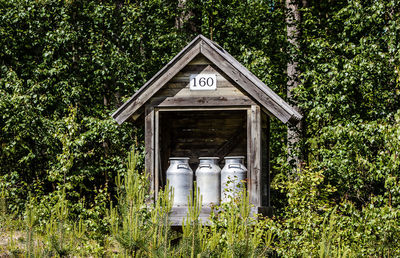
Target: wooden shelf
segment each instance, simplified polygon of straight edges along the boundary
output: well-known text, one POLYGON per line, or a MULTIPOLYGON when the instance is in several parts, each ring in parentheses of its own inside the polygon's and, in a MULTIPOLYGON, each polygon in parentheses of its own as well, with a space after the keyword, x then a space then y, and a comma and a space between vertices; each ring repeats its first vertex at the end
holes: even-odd
MULTIPOLYGON (((171 226, 181 226, 183 221, 187 219, 188 208, 186 207, 173 207, 170 213, 169 220, 171 224, 171 226)), ((272 207, 259 206, 261 207, 252 207, 250 212, 254 217, 256 214, 260 214, 263 216, 272 216, 273 211, 272 207)), ((199 219, 203 225, 205 225, 209 224, 209 217, 211 213, 211 208, 209 207, 203 207, 201 210, 200 214, 199 219)))

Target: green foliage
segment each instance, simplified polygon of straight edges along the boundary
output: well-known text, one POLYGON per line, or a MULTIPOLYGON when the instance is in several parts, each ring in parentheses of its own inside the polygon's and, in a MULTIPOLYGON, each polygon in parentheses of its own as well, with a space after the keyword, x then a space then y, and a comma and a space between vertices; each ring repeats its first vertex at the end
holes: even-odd
POLYGON ((278 252, 287 256, 295 256, 296 254, 307 255, 316 255, 322 235, 322 229, 321 225, 326 224, 324 216, 333 210, 333 204, 329 198, 335 190, 334 188, 324 185, 324 174, 320 171, 315 172, 311 170, 305 169, 298 177, 282 178, 276 178, 272 186, 286 193, 288 200, 288 204, 285 209, 284 216, 280 217, 275 221, 271 221, 273 226, 272 231, 277 236, 276 247, 278 252))
POLYGON ((272 233, 268 228, 265 220, 261 217, 257 217, 253 212, 247 189, 242 188, 242 191, 228 203, 223 203, 212 216, 210 228, 211 234, 216 234, 212 237, 215 239, 220 237, 219 243, 217 251, 224 257, 264 257, 272 253, 272 245, 273 237, 272 233))
MULTIPOLYGON (((274 186, 287 194, 288 204, 284 213, 272 218, 254 217, 246 188, 230 202, 214 208, 208 226, 200 223, 201 196, 198 196, 198 190, 194 192, 193 198, 189 198, 188 214, 183 224, 181 233, 172 229, 169 224, 168 214, 171 209, 172 197, 170 191, 160 191, 156 203, 150 202, 147 184, 148 179, 136 169, 138 154, 134 149, 129 156, 129 165, 125 174, 116 176, 118 188, 118 206, 111 206, 107 215, 111 236, 104 236, 103 240, 96 239, 90 228, 86 228, 84 219, 73 220, 69 213, 71 209, 64 190, 58 191, 56 202, 50 205, 51 215, 45 222, 45 231, 41 230, 38 215, 41 209, 35 198, 31 198, 25 209, 24 230, 26 230, 26 239, 13 237, 20 234, 17 227, 9 227, 7 250, 8 254, 31 256, 77 256, 81 257, 105 255, 167 257, 261 257, 278 255, 283 257, 304 256, 334 257, 375 256, 400 256, 397 240, 400 236, 399 209, 395 208, 383 198, 375 196, 369 205, 359 209, 352 202, 344 201, 338 206, 331 199, 331 195, 335 194, 336 189, 325 185, 326 178, 322 172, 306 169, 296 177, 275 179, 274 186)), ((386 186, 396 190, 399 186, 396 178, 391 178, 386 186)))
POLYGON ((352 202, 344 200, 338 206, 333 202, 331 197, 337 190, 325 183, 326 178, 322 172, 306 168, 298 178, 280 179, 275 181, 274 186, 287 193, 288 203, 285 213, 268 220, 268 227, 276 237, 273 246, 277 253, 285 257, 302 256, 337 257, 352 257, 361 255, 368 256, 398 256, 400 250, 396 241, 400 234, 399 211, 386 202, 385 198, 373 197, 373 202, 359 209, 352 202))
POLYGON ((297 92, 297 96, 306 114, 307 131, 306 146, 310 165, 325 171, 327 181, 338 188, 338 197, 344 196, 361 206, 369 203, 371 194, 382 195, 385 179, 389 176, 398 175, 397 147, 398 143, 399 81, 400 47, 398 38, 399 32, 399 1, 339 1, 333 5, 328 3, 315 4, 311 2, 308 8, 303 8, 301 65, 302 75, 302 83, 297 92))
POLYGON ((34 228, 36 225, 38 221, 36 210, 34 207, 34 202, 30 196, 29 204, 28 202, 25 211, 25 221, 27 234, 26 239, 26 243, 27 257, 33 257, 34 249, 33 237, 34 232, 34 228))
POLYGON ((123 158, 130 145, 135 142, 144 154, 141 145, 143 134, 141 130, 130 125, 117 126, 109 115, 152 76, 189 42, 198 33, 209 35, 211 25, 214 29, 213 38, 225 47, 276 91, 282 93, 285 78, 281 71, 285 68, 284 55, 280 49, 272 46, 285 46, 283 9, 273 7, 273 3, 231 1, 188 1, 183 8, 178 8, 178 1, 46 1, 2 0, 0 4, 0 94, 1 131, 0 174, 11 196, 8 204, 12 210, 22 209, 29 190, 35 196, 46 195, 57 189, 57 185, 63 182, 64 169, 68 169, 66 183, 69 190, 68 198, 74 198, 74 204, 83 197, 92 203, 98 189, 104 189, 113 194, 113 176, 123 171, 123 158), (177 26, 177 17, 190 9, 194 16, 177 26), (68 156, 68 151, 73 151, 73 156, 68 156))
POLYGON ((193 193, 193 197, 189 197, 189 206, 187 216, 182 225, 182 238, 178 250, 179 256, 183 257, 187 256, 194 257, 262 257, 272 253, 272 232, 268 230, 267 224, 264 219, 255 217, 251 211, 251 207, 247 190, 242 191, 230 202, 214 207, 210 220, 207 224, 203 225, 200 215, 202 197, 198 196, 198 188, 194 188, 196 189, 193 193))
MULTIPOLYGON (((70 163, 68 179, 69 197, 93 199, 95 194, 90 186, 94 184, 99 188, 105 187, 117 172, 122 172, 124 154, 134 140, 128 137, 136 130, 129 126, 117 127, 110 117, 111 112, 161 67, 171 57, 170 48, 176 53, 184 44, 175 33, 174 22, 174 4, 157 1, 148 1, 141 3, 99 3, 84 1, 17 1, 1 1, 0 34, 1 47, 0 54, 0 112, 2 116, 0 123, 1 133, 0 176, 4 178, 6 183, 10 182, 9 191, 14 197, 9 204, 12 209, 22 208, 29 189, 34 195, 45 194, 55 190, 60 177, 56 173, 61 172, 67 157, 61 157, 65 146, 63 137, 70 133, 69 139, 74 156, 70 163), (70 106, 76 107, 74 133, 69 132, 70 106), (165 45, 169 39, 178 40, 165 45), (164 52, 165 56, 155 55, 164 52)), ((139 130, 137 137, 141 139, 139 130)))
POLYGON ((203 246, 203 241, 207 241, 206 234, 206 227, 203 226, 199 217, 201 212, 202 204, 202 196, 199 196, 199 189, 196 182, 194 182, 194 189, 188 197, 188 212, 185 219, 183 219, 182 224, 182 239, 180 245, 180 256, 190 255, 190 257, 196 257, 200 255, 204 251, 203 246))
POLYGON ((73 233, 68 231, 67 232, 68 215, 69 211, 65 194, 65 188, 59 194, 58 198, 59 198, 54 208, 54 210, 46 226, 46 230, 47 244, 50 250, 49 252, 55 254, 62 257, 71 254, 72 248, 69 244, 73 242, 73 233))
POLYGON ((153 208, 149 202, 148 181, 146 176, 138 172, 137 168, 138 154, 134 148, 130 153, 128 161, 128 167, 126 175, 122 178, 120 174, 116 177, 116 184, 118 188, 118 207, 111 206, 109 213, 109 217, 112 235, 129 256, 162 256, 167 257, 169 252, 171 232, 169 224, 168 215, 172 207, 172 202, 171 195, 168 190, 158 192, 158 198, 155 203, 153 208))
POLYGON ((400 116, 399 106, 400 58, 400 4, 398 0, 354 1, 309 1, 301 10, 302 21, 299 48, 287 43, 285 18, 287 14, 282 1, 230 1, 224 0, 200 1, 188 0, 184 6, 178 6, 178 1, 56 1, 0 0, 0 232, 12 235, 7 249, 17 256, 26 251, 27 256, 59 255, 70 254, 78 256, 103 255, 116 244, 130 252, 134 251, 149 256, 198 256, 269 255, 271 250, 282 256, 398 256, 400 188, 399 182, 400 116), (178 234, 169 229, 166 213, 169 209, 168 194, 160 191, 161 197, 154 207, 148 204, 147 179, 138 172, 143 170, 143 130, 131 125, 117 126, 109 115, 163 66, 198 33, 211 37, 282 97, 286 97, 286 66, 291 57, 298 56, 301 74, 300 85, 294 94, 304 112, 306 129, 303 145, 306 155, 306 169, 296 177, 288 176, 285 125, 273 120, 271 126, 271 173, 275 183, 271 195, 276 217, 255 222, 248 215, 247 197, 222 207, 214 216, 210 227, 202 227, 195 217, 199 209, 198 198, 193 200, 190 218, 185 224, 179 244, 175 244, 178 234), (125 171, 124 163, 125 154, 133 142, 137 145, 134 166, 125 171), (109 230, 116 239, 117 244, 108 235, 109 230), (188 19, 178 19, 186 14, 188 19))

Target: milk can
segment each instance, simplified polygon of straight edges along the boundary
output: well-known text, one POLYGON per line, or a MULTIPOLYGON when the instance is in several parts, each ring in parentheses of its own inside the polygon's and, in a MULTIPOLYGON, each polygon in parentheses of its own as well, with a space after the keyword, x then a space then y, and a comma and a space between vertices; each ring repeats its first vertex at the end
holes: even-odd
POLYGON ((173 205, 175 207, 184 206, 188 206, 188 197, 193 187, 193 172, 189 165, 189 158, 185 157, 171 157, 169 159, 170 165, 166 172, 167 178, 170 188, 172 188, 174 192, 173 205))
POLYGON ((202 205, 207 206, 211 206, 212 204, 216 205, 220 205, 220 186, 221 178, 220 180, 221 170, 218 164, 218 157, 199 157, 200 162, 198 167, 196 171, 196 176, 197 186, 199 189, 199 196, 202 195, 202 205))
POLYGON ((230 156, 225 158, 225 165, 221 172, 221 198, 222 202, 229 202, 233 198, 237 197, 241 190, 243 186, 243 182, 242 181, 246 179, 247 175, 247 170, 243 163, 244 163, 244 156, 230 156))

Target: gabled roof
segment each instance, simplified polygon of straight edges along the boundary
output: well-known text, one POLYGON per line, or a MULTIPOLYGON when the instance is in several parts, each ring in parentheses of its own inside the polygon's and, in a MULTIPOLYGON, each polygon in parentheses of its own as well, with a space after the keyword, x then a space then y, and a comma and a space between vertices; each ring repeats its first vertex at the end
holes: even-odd
POLYGON ((221 69, 224 73, 248 94, 261 105, 264 110, 285 123, 289 122, 296 125, 303 117, 293 108, 261 81, 220 46, 214 42, 201 35, 199 35, 193 40, 180 52, 164 67, 148 81, 126 102, 111 116, 120 124, 139 111, 142 106, 167 83, 173 77, 192 60, 200 53, 221 69))

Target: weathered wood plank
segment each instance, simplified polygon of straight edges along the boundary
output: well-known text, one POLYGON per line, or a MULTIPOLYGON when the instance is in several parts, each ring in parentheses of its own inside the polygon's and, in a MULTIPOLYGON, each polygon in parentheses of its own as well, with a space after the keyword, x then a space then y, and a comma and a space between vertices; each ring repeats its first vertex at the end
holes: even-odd
MULTIPOLYGON (((171 216, 186 216, 186 215, 188 212, 188 208, 186 207, 172 207, 172 208, 169 214, 171 216)), ((202 207, 200 213, 203 214, 210 215, 211 213, 211 208, 209 207, 202 207)))
POLYGON ((162 110, 164 112, 175 112, 179 111, 179 112, 198 111, 227 111, 234 110, 232 111, 239 110, 246 110, 249 108, 245 106, 235 106, 211 107, 202 107, 192 106, 190 107, 181 107, 175 108, 163 107, 162 110))
MULTIPOLYGON (((190 81, 190 77, 188 76, 176 76, 167 83, 164 88, 169 88, 173 89, 180 88, 188 87, 189 89, 190 81)), ((216 74, 217 84, 217 88, 237 88, 228 80, 221 75, 216 74)))
POLYGON ((213 64, 197 65, 191 65, 190 63, 186 66, 176 75, 177 77, 182 76, 186 77, 190 76, 190 74, 194 73, 198 74, 199 73, 216 73, 220 75, 215 69, 213 64))
MULTIPOLYGON (((180 226, 182 225, 182 221, 186 220, 188 211, 188 207, 173 207, 170 212, 169 215, 169 221, 172 225, 173 226, 180 226)), ((209 207, 202 207, 200 211, 199 219, 202 224, 208 224, 209 222, 209 217, 211 213, 211 208, 209 207)))
MULTIPOLYGON (((215 139, 214 141, 218 139, 222 139, 220 140, 224 142, 231 140, 229 139, 233 139, 233 136, 229 137, 230 138, 221 137, 221 133, 223 135, 231 135, 233 131, 235 134, 238 130, 238 128, 240 132, 242 130, 236 126, 235 127, 231 126, 229 130, 204 130, 200 132, 196 131, 191 131, 183 130, 178 128, 174 128, 174 129, 179 135, 181 137, 184 139, 191 138, 195 141, 194 137, 203 137, 200 139, 206 139, 204 138, 211 139, 215 139)), ((242 137, 245 138, 245 135, 242 137)))
POLYGON ((163 97, 153 98, 151 104, 157 107, 175 107, 179 106, 188 107, 194 106, 203 107, 208 106, 206 107, 229 106, 249 106, 255 104, 252 100, 245 96, 238 96, 234 97, 230 96, 219 96, 215 97, 163 97))
POLYGON ((262 163, 261 177, 262 197, 262 206, 270 206, 270 117, 266 113, 262 112, 261 141, 262 163))
POLYGON ((213 73, 211 74, 216 74, 217 80, 221 82, 224 81, 229 81, 230 83, 230 79, 224 76, 220 71, 215 65, 207 65, 189 66, 189 65, 185 67, 178 73, 172 78, 170 82, 176 80, 176 78, 182 78, 189 79, 191 74, 208 74, 213 73))
POLYGON ((236 88, 217 88, 216 90, 204 91, 192 91, 187 87, 183 87, 185 88, 166 88, 162 89, 159 93, 157 93, 155 97, 177 97, 175 98, 184 97, 193 97, 191 98, 200 97, 244 97, 246 96, 240 89, 236 88))
MULTIPOLYGON (((253 82, 255 86, 265 94, 265 96, 273 101, 277 104, 279 109, 285 113, 292 114, 288 121, 295 124, 302 119, 302 115, 295 110, 278 95, 267 86, 258 78, 221 47, 214 42, 201 35, 202 40, 207 44, 201 44, 201 53, 206 45, 210 46, 214 51, 220 55, 232 65, 245 77, 253 82)), ((263 101, 259 103, 263 106, 263 101)), ((245 87, 250 86, 248 85, 244 85, 245 87)))
MULTIPOLYGON (((159 146, 163 146, 169 141, 164 139, 170 139, 170 156, 182 156, 189 157, 192 168, 196 170, 198 163, 198 157, 203 156, 212 156, 218 148, 228 142, 232 141, 232 134, 236 131, 240 129, 246 132, 245 128, 243 128, 246 122, 246 112, 239 106, 240 110, 221 110, 215 111, 214 109, 207 111, 202 111, 196 110, 193 112, 167 112, 161 111, 162 123, 165 128, 159 128, 160 132, 165 132, 167 127, 170 131, 169 135, 164 135, 159 146)), ((225 155, 246 155, 246 134, 245 132, 243 138, 239 141, 229 144, 233 148, 225 155)), ((164 163, 166 161, 160 161, 164 163)))
MULTIPOLYGON (((190 77, 174 77, 174 79, 170 81, 166 84, 164 88, 168 88, 173 89, 179 88, 181 89, 186 87, 189 88, 190 82, 190 77)), ((235 88, 235 87, 232 83, 221 76, 217 76, 217 88, 235 88)))
MULTIPOLYGON (((187 208, 183 207, 173 207, 170 212, 169 215, 169 222, 170 222, 172 226, 181 226, 182 222, 186 221, 188 210, 187 208)), ((257 207, 251 207, 250 212, 250 216, 256 216, 256 215, 260 214, 264 216, 272 216, 273 211, 271 207, 255 206, 257 207)), ((210 221, 209 218, 211 214, 211 208, 207 207, 202 207, 199 216, 200 223, 204 225, 208 225, 210 221)))
POLYGON ((199 55, 190 62, 189 65, 203 65, 212 64, 205 56, 201 55, 199 55))
MULTIPOLYGON (((285 123, 291 119, 293 115, 292 108, 282 108, 282 105, 287 105, 281 98, 271 91, 273 93, 263 91, 254 81, 249 79, 247 75, 249 72, 245 69, 239 69, 226 59, 228 56, 223 56, 215 50, 216 46, 215 45, 203 44, 201 49, 201 53, 207 58, 214 63, 218 64, 218 67, 226 74, 230 77, 242 87, 253 97, 270 112, 276 117, 280 120, 285 123)), ((262 85, 263 88, 267 86, 262 85)))
POLYGON ((211 65, 188 65, 185 67, 168 82, 166 86, 168 88, 176 88, 178 85, 181 86, 189 87, 190 79, 191 74, 216 74, 217 84, 217 88, 227 88, 225 87, 234 88, 239 88, 235 84, 231 79, 225 77, 218 67, 213 64, 211 65))
POLYGON ((161 175, 160 166, 160 158, 159 137, 159 125, 160 127, 159 120, 159 111, 158 109, 154 109, 154 188, 155 190, 154 195, 156 200, 158 197, 158 193, 160 186, 159 187, 160 179, 160 173, 161 175))
POLYGON ((150 193, 154 198, 155 190, 154 166, 154 131, 155 127, 154 122, 154 109, 153 107, 148 105, 145 109, 145 169, 150 181, 150 193))
POLYGON ((261 180, 260 176, 261 172, 261 116, 260 107, 254 104, 248 112, 250 116, 249 119, 248 124, 250 124, 250 135, 249 139, 250 143, 250 149, 249 153, 250 159, 248 160, 248 164, 250 172, 250 178, 249 182, 250 186, 250 201, 253 205, 257 206, 261 206, 261 180))
POLYGON ((216 119, 211 119, 211 118, 207 121, 200 121, 201 117, 197 119, 199 120, 183 118, 184 121, 180 121, 175 124, 174 125, 175 128, 185 132, 189 134, 192 133, 197 133, 205 131, 216 131, 214 130, 231 132, 232 128, 237 128, 238 124, 236 123, 240 123, 243 119, 237 118, 230 120, 226 119, 228 120, 219 121, 216 119), (185 124, 185 120, 186 121, 192 124, 185 124))
POLYGON ((251 171, 253 170, 253 166, 252 157, 252 149, 253 141, 251 140, 252 134, 252 112, 251 107, 247 109, 247 122, 246 120, 247 126, 247 135, 246 140, 247 144, 246 148, 247 152, 246 154, 247 170, 247 181, 248 193, 251 194, 252 192, 253 185, 251 184, 252 180, 252 175, 251 171))
POLYGON ((161 135, 160 139, 161 159, 161 186, 164 186, 166 182, 166 177, 165 173, 169 166, 169 159, 171 152, 171 147, 172 149, 171 143, 174 142, 173 134, 171 132, 170 119, 166 116, 165 116, 163 112, 160 112, 160 129, 161 135))
POLYGON ((241 142, 245 139, 246 135, 246 129, 242 127, 239 127, 232 135, 228 140, 224 141, 224 143, 214 152, 213 156, 218 157, 222 159, 226 156, 241 142))
MULTIPOLYGON (((217 115, 213 118, 209 116, 187 116, 189 117, 180 116, 175 118, 174 125, 177 128, 181 128, 181 127, 185 129, 189 132, 197 132, 205 130, 207 131, 211 131, 215 130, 214 127, 209 127, 205 128, 205 126, 210 125, 210 126, 217 125, 224 128, 218 128, 218 130, 224 130, 228 131, 232 130, 228 127, 237 127, 238 123, 242 122, 243 119, 240 117, 231 117, 225 118, 222 111, 221 115, 215 114, 217 115), (201 121, 193 119, 195 117, 198 119, 209 119, 206 121, 201 121), (199 128, 200 124, 203 128, 199 128), (189 121, 192 124, 188 124, 189 121)), ((197 111, 192 111, 195 112, 197 111)))
POLYGON ((198 37, 194 40, 184 49, 175 57, 162 69, 151 79, 138 91, 122 106, 113 114, 113 118, 120 124, 126 120, 142 106, 156 92, 167 82, 172 78, 184 67, 197 56, 200 52, 200 45, 195 43, 201 39, 198 37), (175 69, 168 69, 172 67, 175 69))
POLYGON ((113 114, 113 118, 119 123, 126 121, 131 116, 154 95, 180 71, 187 65, 192 66, 205 66, 207 70, 209 66, 213 68, 226 79, 235 85, 238 84, 245 94, 250 96, 265 108, 268 112, 284 122, 296 123, 302 118, 301 115, 270 89, 236 60, 218 45, 203 36, 199 35, 176 56, 125 103, 113 114), (199 56, 200 53, 205 56, 199 56))
MULTIPOLYGON (((184 112, 188 109, 187 108, 183 108, 182 107, 181 112, 176 112, 173 116, 173 118, 190 118, 194 115, 198 117, 217 118, 223 117, 226 118, 232 118, 232 114, 243 114, 242 107, 235 107, 234 110, 230 110, 227 112, 219 112, 219 108, 216 108, 216 111, 212 111, 213 108, 206 107, 208 108, 201 108, 196 111, 191 113, 193 115, 189 116, 187 112, 184 112)), ((164 111, 164 109, 160 109, 160 111, 164 111)))

